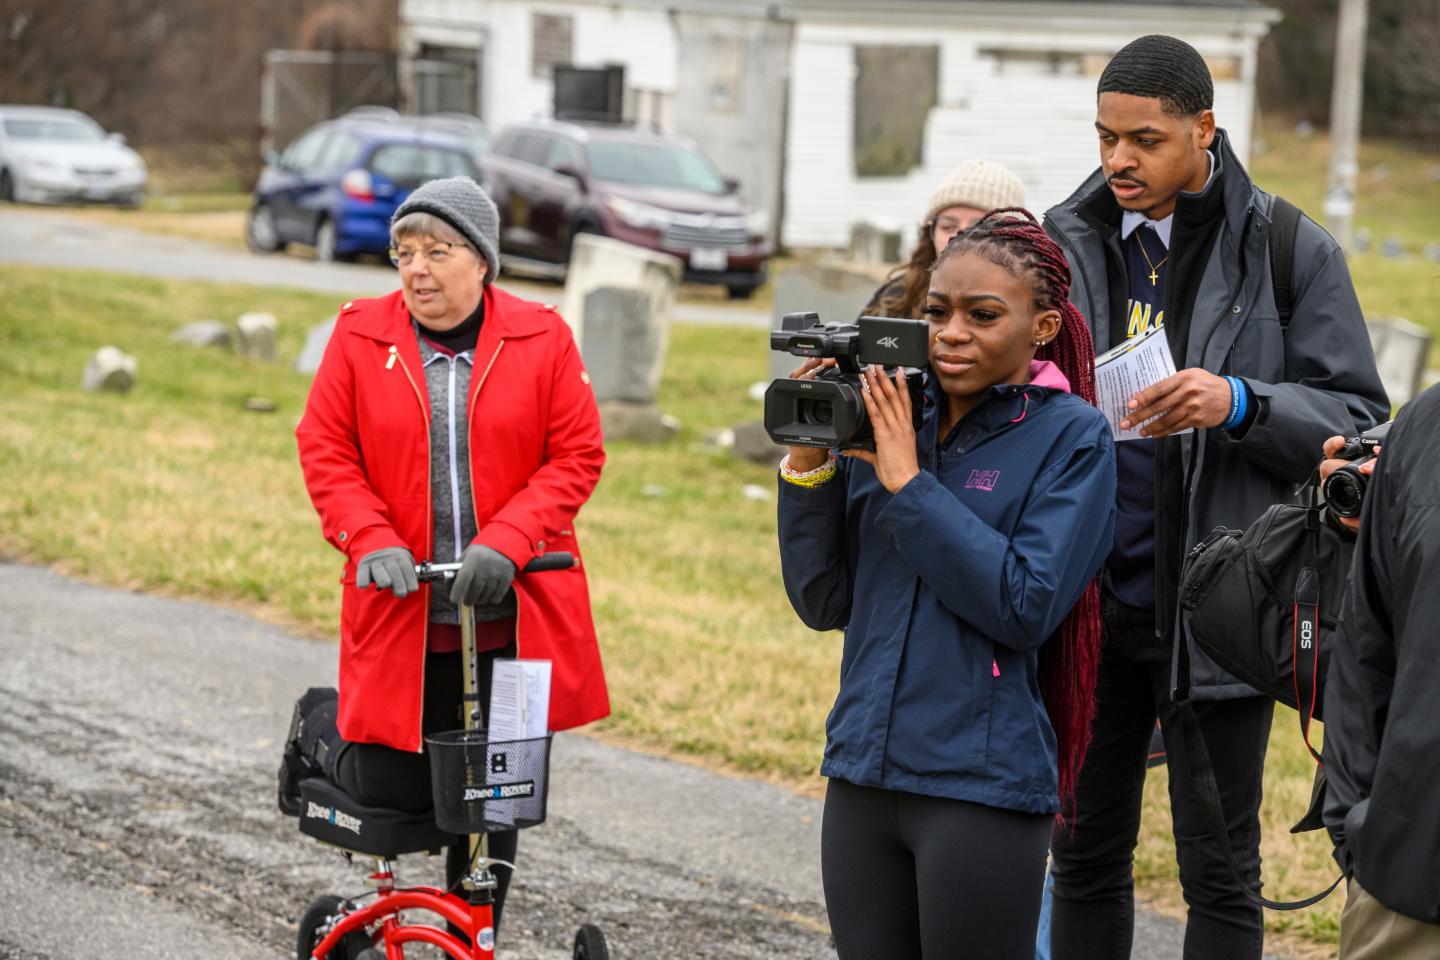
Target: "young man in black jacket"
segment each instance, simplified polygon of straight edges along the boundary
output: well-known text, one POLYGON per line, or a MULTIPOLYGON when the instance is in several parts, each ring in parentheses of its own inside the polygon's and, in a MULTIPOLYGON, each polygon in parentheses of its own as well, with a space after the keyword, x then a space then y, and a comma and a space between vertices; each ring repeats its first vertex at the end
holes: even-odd
POLYGON ((1144 438, 1117 443, 1118 488, 1116 541, 1102 580, 1106 634, 1097 692, 1097 714, 1073 818, 1053 836, 1053 955, 1056 960, 1127 957, 1133 932, 1133 861, 1151 730, 1159 717, 1169 756, 1171 805, 1181 883, 1188 908, 1185 957, 1259 960, 1264 939, 1261 912, 1238 884, 1210 836, 1187 774, 1186 752, 1172 692, 1171 662, 1176 643, 1189 643, 1192 699, 1212 756, 1233 850, 1249 887, 1258 888, 1261 780, 1273 704, 1202 656, 1177 625, 1176 598, 1181 563, 1189 548, 1216 526, 1242 529, 1306 478, 1326 437, 1371 426, 1389 413, 1360 308, 1341 251, 1323 230, 1303 216, 1294 231, 1289 323, 1282 323, 1269 254, 1274 199, 1253 185, 1214 118, 1212 81, 1202 56, 1171 36, 1136 39, 1115 55, 1099 80, 1096 124, 1102 166, 1071 198, 1047 213, 1046 226, 1065 251, 1075 277, 1070 298, 1087 318, 1098 353, 1162 326, 1178 373, 1131 397, 1129 417, 1144 438))
POLYGON ((1329 783, 1324 817, 1336 847, 1336 857, 1350 879, 1341 926, 1340 960, 1432 960, 1440 955, 1440 804, 1435 793, 1440 774, 1440 629, 1440 460, 1440 388, 1431 388, 1404 408, 1387 437, 1366 492, 1350 579, 1327 669, 1324 757, 1329 783))

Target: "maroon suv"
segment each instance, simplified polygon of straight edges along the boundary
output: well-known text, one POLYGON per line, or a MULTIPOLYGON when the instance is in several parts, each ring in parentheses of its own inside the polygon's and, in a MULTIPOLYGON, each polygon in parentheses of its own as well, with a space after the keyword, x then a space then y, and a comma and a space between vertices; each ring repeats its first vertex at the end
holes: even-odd
POLYGON ((765 282, 771 249, 765 213, 749 210, 736 193, 736 184, 723 178, 692 142, 624 127, 559 122, 540 122, 508 128, 493 143, 484 165, 485 186, 500 210, 502 252, 510 266, 557 274, 568 261, 574 236, 588 231, 677 256, 684 262, 686 281, 723 284, 734 298, 746 298, 765 282))

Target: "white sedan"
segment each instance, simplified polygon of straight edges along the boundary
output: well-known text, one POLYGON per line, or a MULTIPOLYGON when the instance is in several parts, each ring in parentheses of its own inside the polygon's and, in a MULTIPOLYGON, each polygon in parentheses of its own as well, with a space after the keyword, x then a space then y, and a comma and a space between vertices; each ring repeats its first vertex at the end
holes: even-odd
POLYGON ((148 176, 144 161, 118 134, 109 134, 89 116, 74 110, 45 107, 0 105, 0 201, 24 201, 42 203, 97 202, 139 206, 144 199, 148 176))

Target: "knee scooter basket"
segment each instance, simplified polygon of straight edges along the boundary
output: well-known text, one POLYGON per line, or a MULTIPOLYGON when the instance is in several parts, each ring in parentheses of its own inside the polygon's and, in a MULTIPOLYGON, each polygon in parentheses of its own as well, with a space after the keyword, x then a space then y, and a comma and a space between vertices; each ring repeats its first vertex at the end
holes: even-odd
POLYGON ((435 821, 441 830, 457 834, 489 833, 538 826, 546 817, 551 736, 513 741, 490 741, 483 730, 454 730, 435 734, 427 738, 430 763, 435 821))

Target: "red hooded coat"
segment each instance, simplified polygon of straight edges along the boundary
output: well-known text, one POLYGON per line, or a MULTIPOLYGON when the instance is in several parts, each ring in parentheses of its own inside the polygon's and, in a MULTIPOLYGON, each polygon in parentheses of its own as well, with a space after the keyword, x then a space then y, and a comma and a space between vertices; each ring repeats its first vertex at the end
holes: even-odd
MULTIPOLYGON (((344 739, 413 751, 420 750, 424 663, 427 644, 429 584, 400 600, 386 590, 355 588, 356 561, 376 549, 403 545, 419 560, 430 558, 433 532, 428 420, 430 407, 418 344, 400 291, 381 298, 348 302, 342 308, 296 432, 301 466, 326 539, 348 557, 343 574, 338 727, 344 739)), ((488 285, 467 405, 471 479, 479 542, 502 553, 519 568, 546 551, 568 551, 580 558, 572 521, 597 484, 604 458, 598 406, 570 330, 552 306, 526 302, 488 285)), ((609 705, 583 568, 516 576, 518 656, 553 661, 549 727, 561 731, 608 715, 609 705)))

